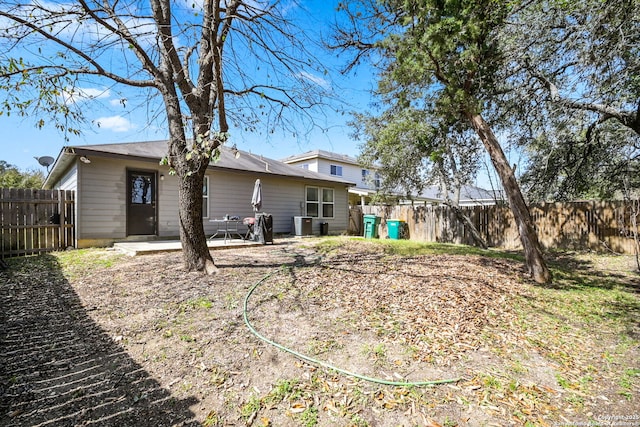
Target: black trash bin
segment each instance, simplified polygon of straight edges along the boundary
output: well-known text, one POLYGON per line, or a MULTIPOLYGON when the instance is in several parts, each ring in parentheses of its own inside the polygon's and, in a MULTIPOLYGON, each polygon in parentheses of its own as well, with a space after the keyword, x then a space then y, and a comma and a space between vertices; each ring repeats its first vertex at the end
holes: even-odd
POLYGON ((272 215, 264 213, 262 214, 258 214, 257 219, 257 223, 255 224, 257 241, 263 244, 269 243, 273 243, 273 220, 272 215))
POLYGON ((320 235, 324 236, 328 236, 329 234, 329 223, 327 222, 324 222, 320 223, 320 235))

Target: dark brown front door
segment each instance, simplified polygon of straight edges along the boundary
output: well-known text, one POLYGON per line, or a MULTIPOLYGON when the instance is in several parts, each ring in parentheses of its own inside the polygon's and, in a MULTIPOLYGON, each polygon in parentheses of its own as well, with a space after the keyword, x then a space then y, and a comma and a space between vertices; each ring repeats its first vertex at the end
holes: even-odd
POLYGON ((129 170, 127 173, 127 198, 128 202, 127 211, 127 235, 155 235, 157 232, 156 209, 156 172, 151 172, 137 171, 129 170))

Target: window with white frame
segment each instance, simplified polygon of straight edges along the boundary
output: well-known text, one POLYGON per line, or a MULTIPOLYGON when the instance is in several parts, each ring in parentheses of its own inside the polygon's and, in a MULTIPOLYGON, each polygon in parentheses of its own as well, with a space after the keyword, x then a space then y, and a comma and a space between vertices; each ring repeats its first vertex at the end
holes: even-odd
POLYGON ((334 218, 334 189, 330 188, 324 188, 308 186, 306 189, 306 215, 311 217, 328 218, 334 218))
POLYGON ((203 197, 202 214, 203 218, 208 218, 209 216, 209 177, 205 175, 203 182, 203 197))
POLYGON ((342 176, 343 173, 342 168, 343 170, 342 166, 338 165, 330 165, 330 174, 336 176, 342 176))
POLYGON ((334 218, 334 190, 329 188, 322 188, 322 218, 334 218))
POLYGON ((319 187, 306 187, 306 215, 308 216, 315 217, 319 217, 319 187))

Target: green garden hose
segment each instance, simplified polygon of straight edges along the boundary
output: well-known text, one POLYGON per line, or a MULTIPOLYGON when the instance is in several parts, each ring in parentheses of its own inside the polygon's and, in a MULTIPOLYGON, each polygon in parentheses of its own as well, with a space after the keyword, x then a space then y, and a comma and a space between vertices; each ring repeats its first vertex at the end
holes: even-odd
POLYGON ((248 316, 248 302, 253 292, 270 277, 276 272, 271 272, 265 276, 251 287, 245 297, 243 308, 243 315, 245 323, 249 330, 257 337, 261 340, 281 350, 291 354, 300 359, 310 363, 316 365, 362 380, 374 383, 395 386, 431 386, 441 384, 458 382, 461 378, 444 379, 440 380, 411 382, 392 381, 369 377, 348 371, 331 365, 327 363, 313 358, 288 348, 269 339, 257 332, 250 322, 248 316))

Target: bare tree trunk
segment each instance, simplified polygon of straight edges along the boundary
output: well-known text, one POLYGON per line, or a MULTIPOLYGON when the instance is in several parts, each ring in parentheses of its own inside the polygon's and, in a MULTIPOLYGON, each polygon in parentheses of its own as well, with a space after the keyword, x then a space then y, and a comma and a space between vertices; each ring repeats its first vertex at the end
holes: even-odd
MULTIPOLYGON (((640 272, 640 236, 638 232, 638 223, 637 219, 640 214, 640 198, 633 198, 629 197, 630 213, 629 217, 630 221, 629 234, 633 240, 634 244, 634 253, 636 265, 638 272, 640 272)), ((622 222, 622 226, 624 231, 624 216, 623 214, 622 222)))
POLYGON ((168 89, 165 98, 165 104, 168 120, 170 137, 169 146, 169 165, 175 170, 179 180, 178 195, 179 203, 178 207, 180 236, 185 267, 189 271, 203 271, 210 275, 218 272, 207 244, 206 237, 202 220, 202 193, 204 177, 208 163, 208 158, 204 159, 199 156, 193 156, 190 160, 183 154, 188 151, 186 138, 182 124, 182 117, 177 97, 172 86, 167 85, 168 89))
POLYGON ((183 256, 186 268, 190 271, 203 271, 209 274, 216 274, 217 270, 208 248, 202 220, 202 186, 203 178, 197 176, 200 174, 194 173, 190 175, 180 177, 179 196, 179 218, 180 236, 183 252, 183 256))
POLYGON ((523 248, 528 272, 535 281, 542 284, 551 282, 552 278, 542 255, 542 250, 535 230, 532 223, 530 213, 514 174, 498 141, 490 127, 484 120, 480 114, 472 113, 467 113, 468 119, 482 141, 500 178, 508 199, 510 207, 518 227, 520 238, 523 248))

